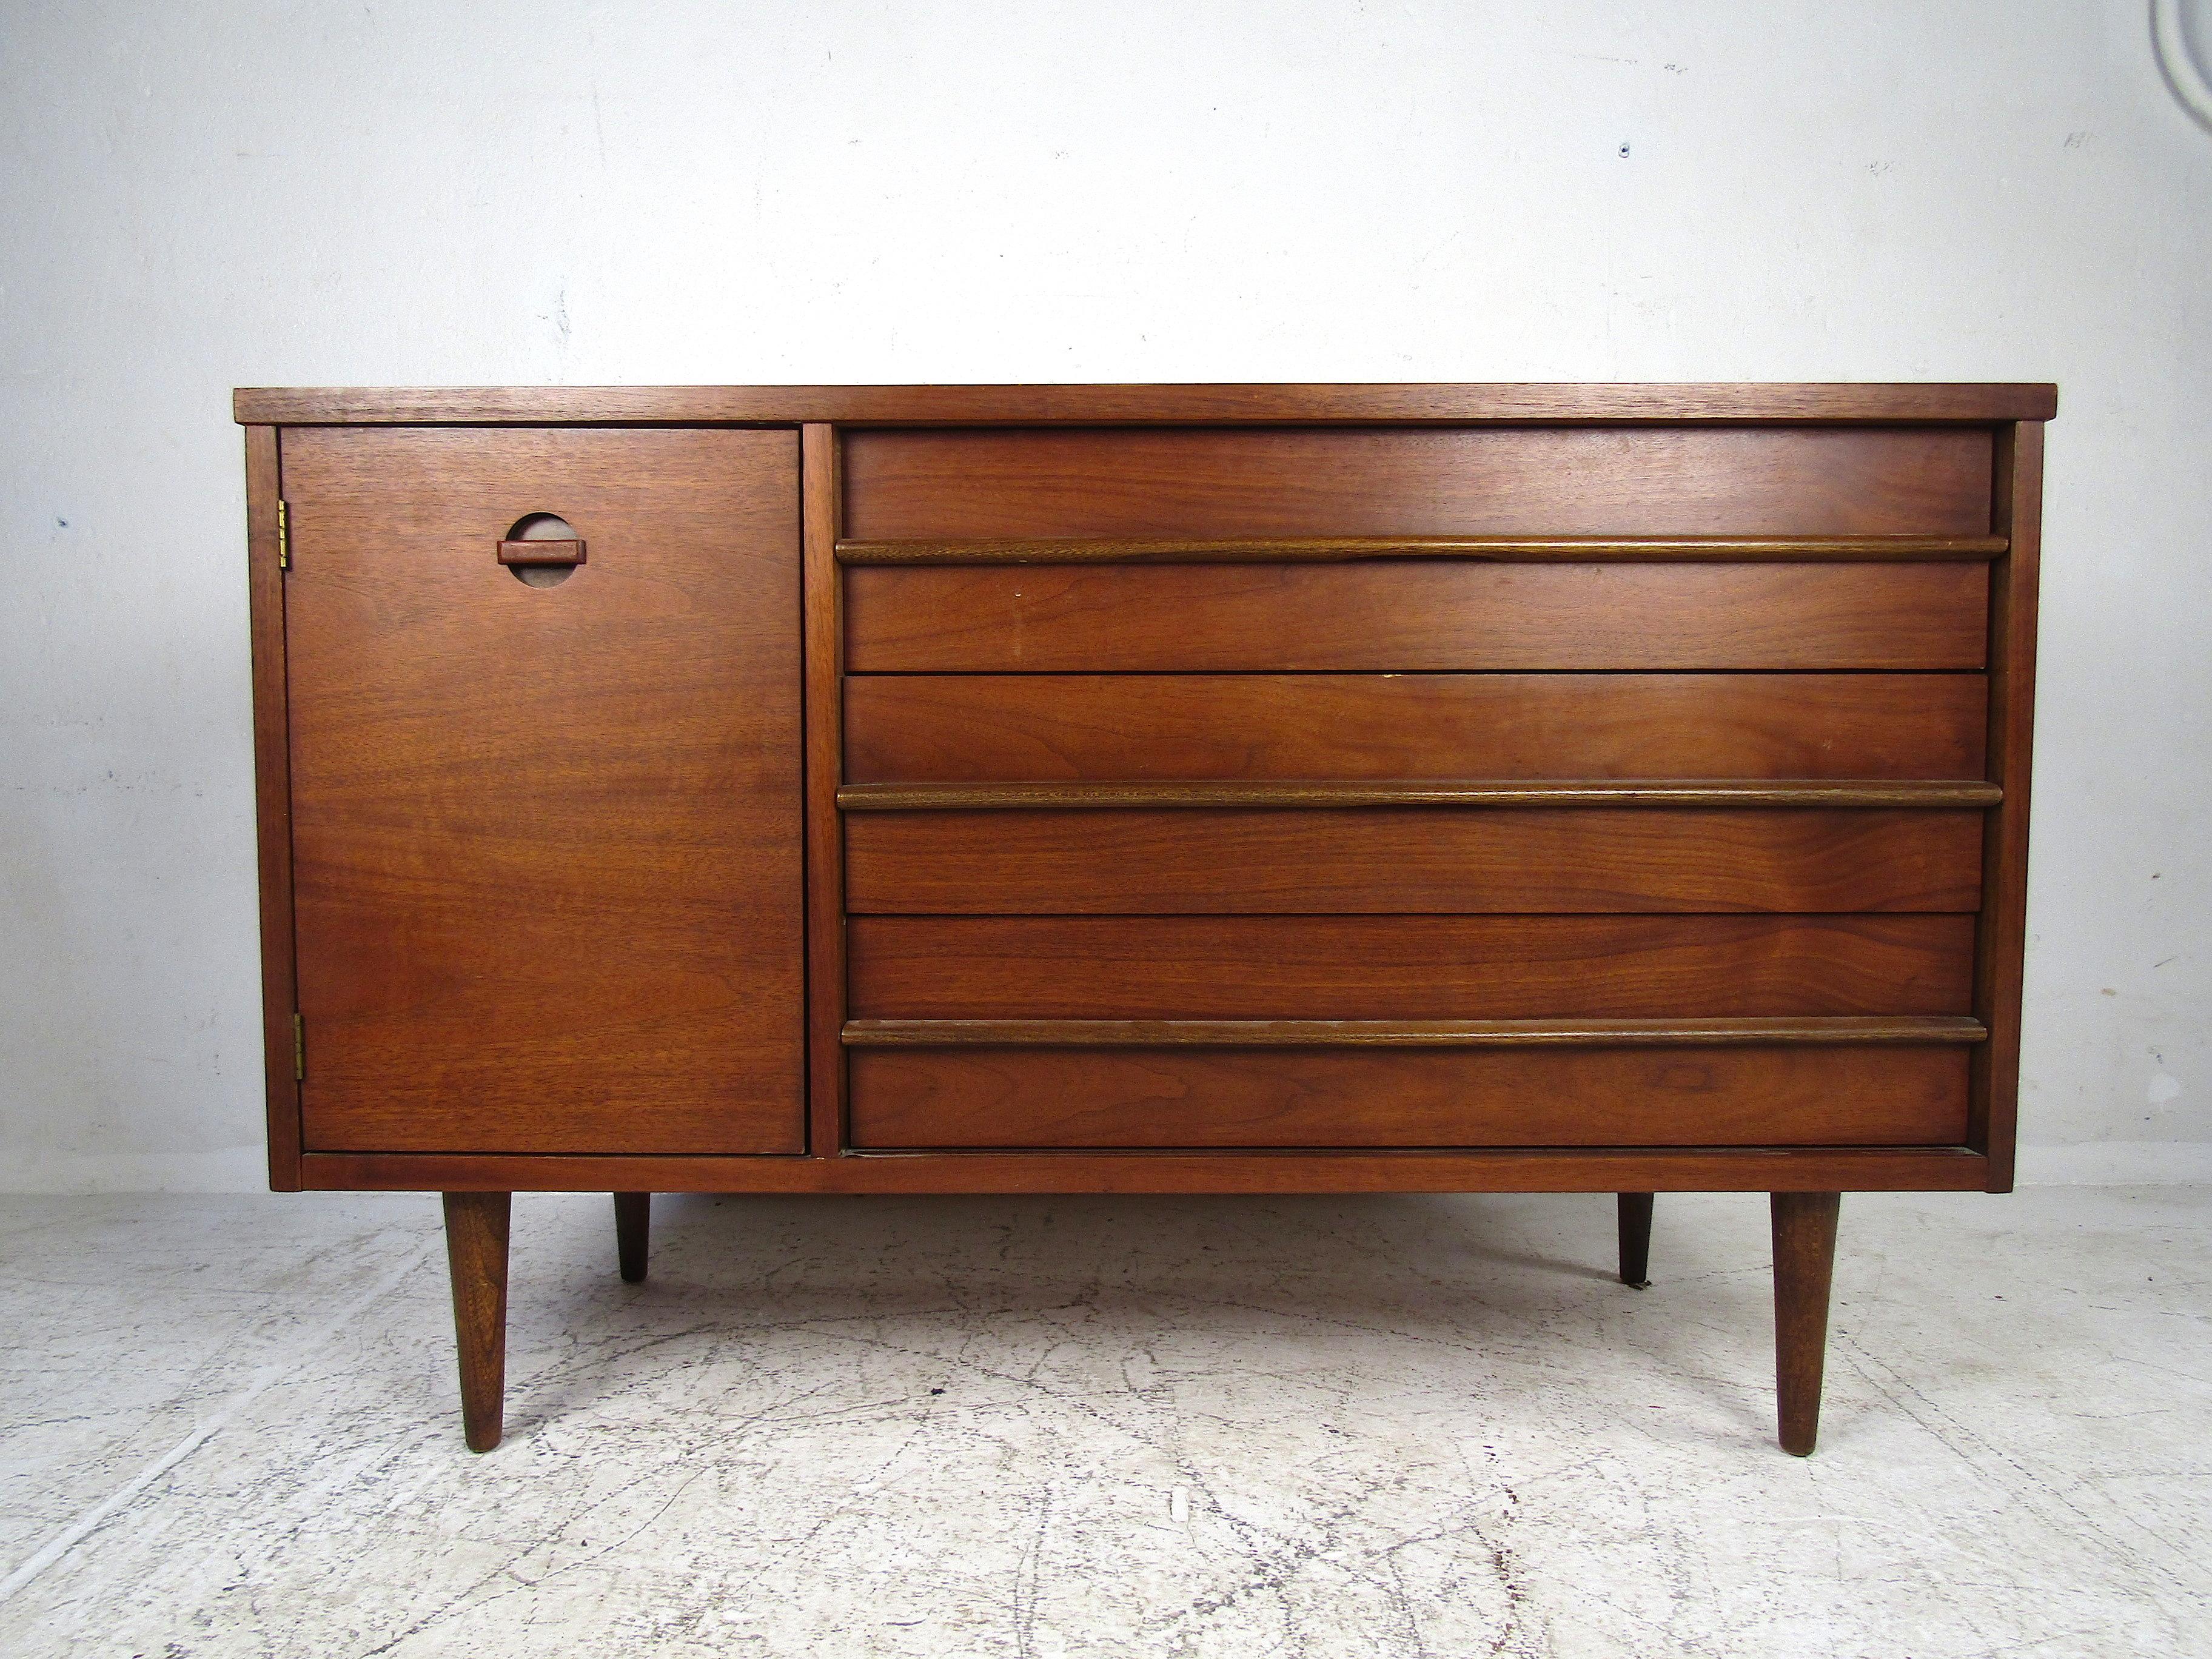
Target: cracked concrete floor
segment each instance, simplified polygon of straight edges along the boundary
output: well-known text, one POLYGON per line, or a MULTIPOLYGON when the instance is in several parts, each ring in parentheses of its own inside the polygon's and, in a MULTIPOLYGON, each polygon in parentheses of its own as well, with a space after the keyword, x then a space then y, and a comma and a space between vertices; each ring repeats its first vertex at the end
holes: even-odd
POLYGON ((1801 1463, 1772 1447, 1765 1205, 1758 1195, 1661 1198, 1649 1291, 1612 1282, 1609 1197, 903 1200, 659 1198, 650 1282, 620 1284, 605 1196, 517 1198, 506 1444, 480 1459, 462 1448, 434 1198, 326 1195, 0 1200, 7 1346, 0 1360, 0 1651, 45 1655, 2143 1655, 2212 1652, 2211 1192, 2037 1189, 2013 1196, 1847 1197, 1821 1451, 1801 1463))

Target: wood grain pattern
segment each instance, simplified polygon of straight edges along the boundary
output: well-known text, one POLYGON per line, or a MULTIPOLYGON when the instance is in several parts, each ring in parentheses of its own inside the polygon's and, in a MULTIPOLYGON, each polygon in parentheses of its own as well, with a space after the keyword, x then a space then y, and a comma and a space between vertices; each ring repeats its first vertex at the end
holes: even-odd
POLYGON ((580 539, 543 538, 514 540, 501 539, 496 545, 496 562, 505 566, 577 566, 586 562, 586 544, 580 539))
POLYGON ((1992 1033, 1986 1052, 1978 1057, 1973 1073, 1972 1143, 1990 1153, 1991 1190, 2006 1191, 2012 1186, 2015 1143, 2028 857, 2030 769, 2033 720, 2044 428, 2026 422, 2011 430, 2000 445, 1996 519, 2005 526, 2013 550, 1992 571, 1990 659, 1992 672, 1988 744, 1989 775, 2008 792, 2005 805, 1991 816, 1985 840, 1983 908, 1975 1007, 1992 1033))
POLYGON ((1909 809, 1498 808, 1479 811, 1378 807, 1360 811, 1171 810, 1069 814, 1057 811, 918 812, 849 815, 847 821, 847 906, 854 914, 1285 914, 1972 910, 1979 904, 1981 820, 1978 812, 1909 809))
POLYGON ((840 542, 838 561, 847 565, 915 565, 1097 563, 1338 562, 1371 559, 1476 559, 1512 562, 1919 562, 1989 559, 2002 556, 2006 544, 2002 536, 1882 536, 1869 537, 1483 537, 1167 538, 934 539, 840 542))
POLYGON ((851 1014, 857 1018, 1404 1018, 1964 1014, 1972 1008, 1973 916, 1933 915, 957 917, 854 916, 848 934, 851 1014))
MULTIPOLYGON (((1174 465, 1095 489, 1015 486, 963 501, 942 479, 927 485, 951 511, 1073 513, 1087 520, 1103 503, 1138 520, 1162 512, 1161 528, 939 538, 937 546, 847 544, 856 612, 866 612, 874 578, 988 574, 915 561, 985 557, 1028 597, 1087 570, 1119 584, 1180 577, 1299 580, 1403 570, 1450 592, 1470 568, 1487 568, 1525 594, 1555 574, 1579 581, 1587 574, 1629 576, 1590 620, 1601 651, 1638 649, 1656 620, 1662 652, 1649 663, 1509 659, 1525 633, 1498 628, 1503 665, 1482 655, 1496 610, 1459 597, 1446 611, 1442 665, 1405 664, 1389 638, 1334 671, 1326 664, 1329 618, 1361 616, 1329 589, 1308 637, 1297 605, 1165 608, 1226 659, 1134 671, 1120 659, 1060 669, 1024 654, 1035 639, 1015 614, 1016 678, 938 678, 939 670, 854 682, 853 709, 880 691, 880 708, 903 723, 872 775, 858 714, 851 734, 854 783, 1848 784, 1874 781, 1962 783, 1984 776, 2002 801, 1988 815, 1988 912, 861 915, 851 927, 851 1010, 856 1018, 1723 1019, 1965 1014, 1987 1019, 1992 1040, 1963 1051, 1972 1058, 1969 1148, 1589 1149, 1495 1152, 1045 1152, 836 1156, 838 1119, 810 1130, 815 1156, 311 1151, 294 1156, 303 1183, 507 1190, 514 1185, 729 1190, 1417 1190, 1471 1186, 1628 1192, 1724 1187, 1820 1193, 1867 1185, 2008 1186, 2012 1133, 2009 1072, 2017 1066, 2018 897, 2024 876, 2026 698, 2020 669, 2033 648, 2033 519, 2041 430, 2002 430, 2002 422, 2047 417, 2050 387, 526 388, 482 396, 460 392, 242 394, 310 424, 354 415, 368 422, 486 422, 450 441, 538 436, 500 432, 548 418, 938 427, 969 419, 992 428, 1064 428, 963 434, 1029 457, 1115 451, 1126 437, 1174 465), (1422 446, 1386 441, 1357 477, 1291 480, 1255 517, 1236 501, 1296 446, 1350 454, 1377 436, 1347 426, 1401 418, 1437 453, 1498 440, 1590 460, 1472 494, 1449 468, 1430 489, 1404 490, 1422 446), (1620 525, 1679 523, 1665 514, 1703 514, 1705 525, 1786 511, 1785 527, 1714 544, 1709 529, 1659 532, 1632 547, 1620 525), (1650 605, 1646 580, 1753 579, 1729 595, 1650 605), (1468 528, 1454 515, 1431 535, 1418 514, 1527 512, 1548 520, 1516 533, 1468 528), (1486 422, 1653 422, 1641 433, 1451 430, 1486 422), (1808 568, 1820 575, 1936 584, 1868 604, 1868 589, 1798 586, 1808 568), (1471 629, 1475 668, 1501 684, 1488 702, 1455 684, 1471 629), (1673 697, 1667 710, 1607 708, 1632 680, 1673 697), (1817 527, 1839 516, 1905 514, 1904 528, 1855 532, 1817 527), (1838 699, 1762 708, 1758 700, 1829 680, 1838 699), (1269 530, 1364 507, 1389 520, 1326 519, 1312 534, 1269 530), (1237 630, 1300 654, 1234 656, 1237 630), (1978 927, 1984 947, 1980 977, 1969 983, 1965 930, 1978 927), (1782 627, 1740 619, 1788 591, 1782 627), (1147 703, 1152 672, 1186 677, 1164 702, 1147 703), (1423 757, 1460 746, 1496 754, 1493 764, 1423 757), (1810 463, 1824 477, 1807 492, 1787 488, 1792 468, 1810 463), (1581 530, 1544 504, 1601 516, 1581 530), (1929 505, 1972 527, 1929 528, 1929 505), (1180 429, 1205 421, 1243 428, 1210 435, 1180 429), (1057 710, 1026 701, 1034 686, 1061 699, 1057 710), (1583 744, 1589 763, 1565 764, 1561 745, 1583 744), (1209 537, 1193 514, 1233 517, 1209 537), (1687 647, 1666 629, 1692 612, 1687 647), (1671 750, 1710 758, 1687 765, 1656 758, 1671 750), (1553 694, 1558 711, 1513 712, 1553 694), (1982 469, 1980 520, 1966 481, 1982 469), (1872 422, 1880 431, 1838 431, 1837 422, 1872 422), (2026 561, 2015 557, 2017 529, 2027 526, 2026 561), (1576 704, 1570 682, 1585 680, 1589 701, 1576 704)), ((825 756, 820 727, 843 715, 835 513, 812 513, 829 544, 809 539, 806 721, 811 915, 839 918, 836 794, 844 759, 833 734, 825 756)), ((1949 872, 1905 902, 1964 902, 1953 868, 1960 821, 1976 815, 1937 810, 1942 851, 1906 862, 1949 872)), ((270 696, 256 568, 256 736, 286 733, 283 673, 270 696)), ((1799 847, 1763 863, 1735 846, 1767 886, 1796 884, 1793 862, 1817 866, 1816 880, 1837 884, 1834 862, 1799 847)), ((289 1073, 289 1020, 266 1031, 273 1100, 289 1073)), ((1152 651, 1141 611, 1158 612, 1153 599, 1104 629, 1152 651)), ((1027 809, 957 815, 990 822, 991 836, 1044 813, 1027 809)), ((310 1029, 310 1069, 320 1072, 343 1054, 310 1029)), ((1636 810, 1701 818, 1708 829, 1736 808, 1636 810)), ((860 433, 855 448, 889 453, 899 432, 860 433)), ((853 820, 864 840, 872 824, 930 812, 866 812, 853 820)), ((976 453, 921 431, 913 452, 976 453)), ((600 572, 597 538, 589 567, 558 591, 577 593, 600 572)), ((1086 831, 1134 817, 1127 810, 1080 815, 1086 831)), ((1340 819, 1448 810, 1364 806, 1340 819)), ((528 500, 488 533, 559 500, 528 500)), ((274 556, 270 526, 255 520, 253 548, 274 556)), ((817 1009, 815 1045, 844 1023, 817 1009)), ((1672 852, 1662 852, 1660 881, 1682 879, 1672 852)), ((276 650, 284 648, 281 582, 267 594, 277 602, 276 650)), ((810 500, 826 494, 819 476, 790 493, 810 500)), ((1179 809, 1180 830, 1209 815, 1206 807, 1179 809)), ((1872 857, 1840 884, 1875 878, 1872 857)), ((306 429, 289 436, 311 445, 333 434, 306 429)), ((272 1176, 283 1161, 272 1112, 272 1176)))
POLYGON ((1121 808, 1288 807, 1339 810, 1391 805, 1473 808, 1510 806, 1904 806, 1928 808, 1991 805, 2002 797, 1998 787, 1981 781, 1895 780, 1553 780, 1353 781, 1334 780, 953 784, 902 782, 848 785, 837 791, 837 805, 845 811, 1055 810, 1099 811, 1121 808))
POLYGON ((442 1195, 465 1442, 471 1451, 482 1453, 496 1448, 502 1437, 504 1367, 512 1193, 447 1190, 442 1195))
POLYGON ((841 584, 833 553, 838 529, 838 445, 832 428, 810 423, 801 432, 804 567, 806 879, 808 1144, 817 1155, 834 1155, 842 1147, 845 1091, 844 1053, 838 1036, 845 1018, 846 921, 843 911, 843 834, 836 798, 844 769, 841 584))
POLYGON ((846 571, 846 667, 854 673, 1358 671, 1979 669, 1986 651, 1988 565, 1535 565, 1382 563, 1266 566, 856 568, 846 571))
POLYGON ((2051 418, 2057 389, 2049 384, 1829 383, 1273 384, 1060 385, 354 388, 241 388, 234 392, 234 417, 242 423, 478 423, 531 425, 553 422, 781 424, 821 422, 886 424, 1206 422, 1990 422, 2051 418))
POLYGON ((272 1191, 299 1191, 301 1140, 300 1093, 294 1063, 296 987, 284 579, 279 562, 276 514, 281 489, 279 437, 274 428, 258 425, 245 432, 250 623, 265 1113, 269 1180, 272 1191))
POLYGON ((850 1131, 855 1146, 886 1148, 1692 1146, 1695 1145, 1955 1145, 1965 1134, 1967 1058, 1963 1048, 1920 1046, 1820 1048, 1488 1048, 1288 1051, 1098 1048, 856 1049, 848 1058, 850 1131))
POLYGON ((1681 1046, 1747 1046, 1981 1042, 1987 1035, 1978 1021, 1967 1018, 1886 1016, 1818 1019, 1797 1018, 1667 1018, 1363 1020, 1338 1018, 1121 1020, 1091 1018, 1062 1020, 952 1019, 877 1019, 848 1021, 842 1037, 848 1047, 883 1048, 1275 1048, 1681 1046))
POLYGON ((847 776, 855 782, 1118 780, 1746 779, 1972 779, 1983 776, 1987 685, 1982 675, 1802 674, 1538 675, 856 675, 844 684, 847 776))
POLYGON ((1758 1147, 1339 1152, 1294 1150, 1266 1153, 1184 1152, 860 1153, 848 1157, 702 1157, 307 1153, 302 1161, 303 1184, 313 1190, 528 1189, 601 1192, 623 1182, 683 1192, 950 1194, 1334 1194, 1453 1192, 1615 1192, 1637 1184, 1642 1190, 1766 1192, 1780 1185, 1821 1183, 1842 1190, 1981 1191, 1988 1160, 1966 1147, 1793 1149, 1758 1147))
MULTIPOLYGON (((848 775, 860 783, 1087 780, 1465 780, 1974 779, 1983 771, 1986 695, 1982 676, 1857 674, 1139 675, 856 675, 846 684, 848 775)), ((848 804, 881 798, 848 786, 848 804)))
POLYGON ((320 1150, 793 1152, 802 1146, 798 447, 793 433, 369 431, 329 428, 285 434, 295 564, 287 581, 300 991, 310 1052, 303 1101, 307 1144, 320 1150), (528 587, 490 558, 490 545, 520 515, 557 511, 593 544, 593 561, 554 588, 528 587))
POLYGON ((1357 427, 1297 430, 1227 428, 852 430, 844 439, 845 537, 854 541, 945 538, 1424 536, 1988 535, 1993 444, 1985 428, 1840 427, 1797 428, 1591 426, 1435 428, 1357 427))

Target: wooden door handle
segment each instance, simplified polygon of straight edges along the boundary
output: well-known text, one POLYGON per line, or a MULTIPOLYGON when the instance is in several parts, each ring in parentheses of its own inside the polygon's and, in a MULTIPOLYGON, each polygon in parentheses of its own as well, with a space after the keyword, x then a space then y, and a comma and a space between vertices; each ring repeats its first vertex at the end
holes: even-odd
POLYGON ((586 546, 582 539, 507 539, 497 543, 498 563, 507 566, 578 566, 586 562, 586 546))

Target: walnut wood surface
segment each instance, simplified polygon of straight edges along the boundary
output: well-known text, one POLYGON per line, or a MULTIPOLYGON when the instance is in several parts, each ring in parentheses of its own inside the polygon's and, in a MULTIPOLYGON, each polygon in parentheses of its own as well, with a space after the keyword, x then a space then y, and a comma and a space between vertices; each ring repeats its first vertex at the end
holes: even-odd
POLYGON ((849 565, 913 565, 1091 563, 1338 562, 1371 559, 1483 559, 1512 562, 1917 562, 1988 559, 2002 556, 2007 545, 2002 536, 1875 536, 1872 537, 1397 537, 929 539, 840 542, 836 550, 840 562, 849 565))
POLYGON ((1800 428, 1662 427, 1340 428, 1288 431, 1231 428, 851 430, 843 441, 845 538, 852 541, 964 538, 1228 538, 1412 536, 1978 536, 1990 534, 1992 439, 1986 428, 1843 426, 1800 428))
POLYGON ((2012 551, 1992 569, 1990 659, 1992 678, 1988 745, 1990 776, 2006 788, 2006 803, 1991 815, 1984 845, 1984 906, 1978 948, 1977 1012, 1990 1029, 1992 1040, 1974 1065, 1972 1144, 1990 1153, 1991 1190, 2011 1189, 2015 1143, 2028 859, 2030 769, 2033 718, 2044 434, 2040 424, 2024 423, 2010 430, 2000 444, 1996 517, 2010 539, 2012 551))
POLYGON ((836 804, 845 811, 917 811, 1108 810, 1131 807, 1285 807, 1339 809, 1393 805, 1444 807, 1686 805, 1986 807, 2002 799, 1998 787, 1981 781, 1924 780, 1431 780, 1422 781, 1239 779, 1221 781, 937 783, 894 782, 847 785, 837 791, 836 804))
POLYGON ((847 817, 847 906, 854 914, 1290 914, 1973 910, 1979 902, 1981 816, 1976 811, 1867 808, 1500 807, 1481 810, 1378 807, 1355 811, 1185 809, 1070 814, 1058 811, 861 813, 847 817))
POLYGON ((1798 1457, 1810 1455, 1817 1441, 1830 1296, 1840 1200, 1839 1192, 1774 1192, 1771 1198, 1776 1328, 1778 1442, 1784 1449, 1798 1457))
POLYGON ((294 557, 286 592, 301 1006, 307 1019, 306 1144, 317 1149, 523 1152, 795 1152, 803 1146, 798 459, 796 434, 778 432, 404 431, 317 428, 283 436, 294 557), (559 512, 594 549, 592 562, 552 588, 526 586, 491 556, 507 526, 532 511, 559 512))
POLYGON ((505 566, 579 566, 587 562, 586 543, 577 538, 549 538, 501 539, 496 545, 496 562, 505 566))
POLYGON ((847 1023, 842 1039, 851 1048, 1448 1048, 1747 1046, 1899 1043, 1966 1044, 1984 1041, 1986 1031, 1969 1017, 1881 1017, 1831 1018, 1638 1018, 1370 1020, 1333 1018, 1209 1020, 1182 1018, 1152 1020, 861 1019, 847 1023))
POLYGON ((1981 778, 1988 712, 1985 678, 1978 674, 1562 674, 938 675, 854 676, 844 683, 846 776, 855 782, 1094 780, 1981 778))
POLYGON ((284 575, 280 567, 276 514, 281 494, 278 434, 269 427, 252 427, 245 433, 248 559, 265 1110, 269 1176, 272 1191, 300 1189, 301 1110, 295 1064, 296 989, 284 575))
POLYGON ((856 1146, 885 1148, 1695 1146, 1699 1145, 1954 1145, 1965 1134, 1967 1057, 1962 1047, 1844 1047, 1815 1048, 1547 1048, 1308 1050, 1025 1048, 854 1050, 848 1060, 850 1133, 856 1146))
POLYGON ((846 666, 850 672, 1165 672, 1324 671, 1980 669, 1987 649, 1986 563, 1856 565, 1376 564, 856 568, 846 571, 846 666))
POLYGON ((486 1452, 498 1446, 503 1432, 503 1395, 511 1204, 511 1193, 446 1190, 442 1199, 466 1444, 472 1452, 486 1452))
POLYGON ((1291 423, 1361 421, 1448 422, 1920 422, 1979 424, 2052 417, 2057 388, 2048 384, 1868 383, 1042 385, 586 387, 243 388, 234 392, 234 417, 242 423, 357 423, 730 422, 776 425, 821 421, 884 424, 1216 422, 1291 423))
POLYGON ((808 1146, 819 1155, 834 1155, 843 1146, 844 1056, 839 1034, 845 1018, 846 924, 843 910, 843 830, 835 796, 843 775, 842 605, 834 550, 837 532, 838 446, 831 428, 811 423, 801 431, 805 665, 808 1146))
POLYGON ((1972 1009, 1974 917, 1933 915, 1437 916, 854 916, 849 927, 850 1010, 857 1018, 1509 1018, 1965 1014, 1972 1009))
MULTIPOLYGON (((836 1059, 812 1066, 811 1158, 607 1153, 659 1118, 630 1115, 567 1157, 538 1155, 547 1113, 475 1103, 440 1090, 465 1140, 416 1139, 422 1152, 307 1151, 292 1165, 305 1185, 807 1190, 1403 1190, 1490 1186, 1640 1192, 1712 1185, 1782 1192, 2008 1183, 2025 865, 2025 763, 2041 431, 2050 387, 1229 387, 528 389, 491 392, 241 392, 241 416, 289 425, 288 450, 338 437, 327 421, 429 425, 434 442, 558 441, 499 427, 544 422, 815 424, 803 479, 793 441, 781 492, 805 513, 807 860, 813 1049, 838 1051, 847 981, 838 854, 963 819, 952 854, 1018 888, 1042 852, 1058 877, 1167 856, 1167 866, 1115 871, 1115 904, 1165 890, 1170 914, 860 915, 850 929, 854 1018, 1687 1019, 1977 1015, 1988 1043, 1913 1051, 1973 1066, 1966 1148, 1600 1148, 1480 1153, 990 1152, 841 1157, 836 1059), (1039 810, 836 811, 848 754, 854 784, 1776 784, 1983 783, 1988 811, 1637 806, 1644 828, 1678 831, 1637 856, 1601 823, 1630 808, 1127 809, 1063 814, 1092 845, 1054 848, 1039 810), (1318 824, 1528 816, 1585 820, 1534 874, 1601 908, 1528 915, 1483 909, 1500 896, 1482 860, 1422 830, 1349 848, 1318 824), (1397 897, 1438 913, 1316 915, 1384 868, 1397 897), (1276 867, 1250 872, 1238 837, 1277 819, 1301 821, 1276 867), (1708 858, 1758 891, 1745 915, 1700 896, 1708 858), (1203 867, 1232 897, 1221 913, 1171 908, 1203 867), (840 685, 845 659, 899 677, 840 685), (1983 951, 1970 996, 1962 938, 1972 926, 1983 951), (1236 914, 1237 890, 1299 914, 1236 914), (1779 848, 1735 820, 1790 821, 1779 848), (1396 938, 1398 928, 1504 932, 1396 938)), ((273 574, 274 443, 254 488, 256 717, 268 879, 271 733, 288 735, 287 675, 264 672, 265 614, 283 653, 288 585, 273 574)), ((283 1179, 278 1087, 291 1031, 270 994, 272 1178, 283 1179)), ((310 1097, 347 1049, 309 1018, 310 1097)), ((470 540, 475 562, 526 512, 567 509, 533 495, 470 540)), ((574 595, 601 573, 603 537, 586 567, 535 599, 574 595)), ((618 974, 617 1025, 657 996, 618 974)), ((538 812, 549 843, 593 820, 538 812)), ((368 951, 343 973, 389 977, 368 951)), ((411 1005, 440 1017, 446 985, 411 1005)))

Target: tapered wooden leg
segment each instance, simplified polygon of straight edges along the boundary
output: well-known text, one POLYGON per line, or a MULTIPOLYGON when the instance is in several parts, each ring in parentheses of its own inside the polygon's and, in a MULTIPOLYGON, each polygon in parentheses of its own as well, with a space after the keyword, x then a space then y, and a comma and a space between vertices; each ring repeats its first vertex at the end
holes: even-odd
POLYGON ((485 1452, 499 1445, 502 1432, 504 1366, 511 1193, 447 1192, 443 1202, 456 1330, 465 1439, 471 1451, 485 1452))
POLYGON ((1650 1239, 1655 1195, 1648 1193, 1621 1193, 1618 1194, 1618 1224, 1620 1281, 1636 1289, 1647 1287, 1650 1239))
POLYGON ((1777 1193, 1771 1194, 1775 1287, 1778 1437, 1783 1449, 1802 1457, 1814 1451, 1818 1431, 1830 1295, 1840 1199, 1839 1193, 1777 1193))
POLYGON ((626 1283, 641 1283, 647 1278, 651 1195, 650 1192, 617 1192, 613 1194, 616 1219, 620 1276, 626 1283))

